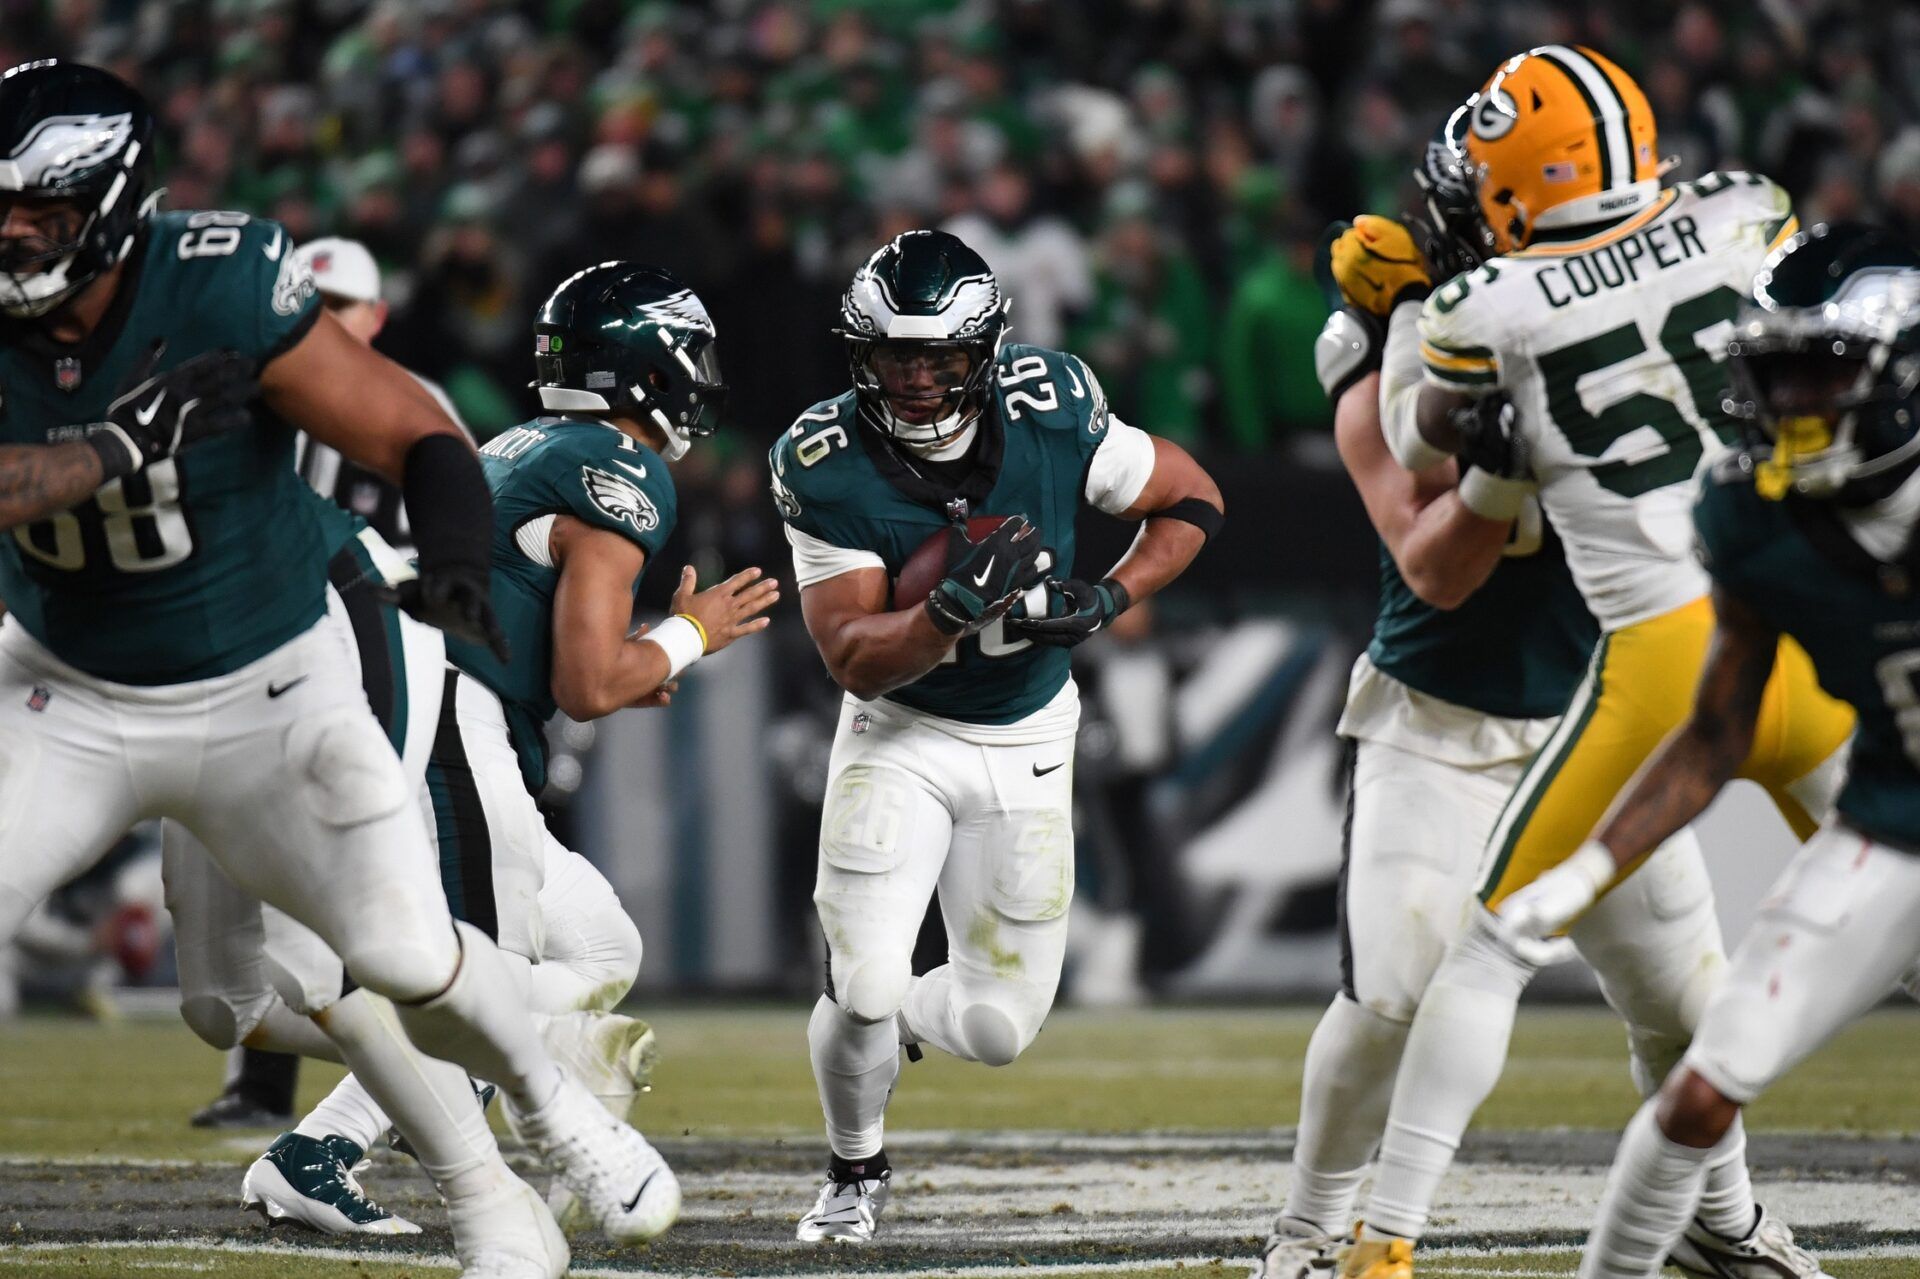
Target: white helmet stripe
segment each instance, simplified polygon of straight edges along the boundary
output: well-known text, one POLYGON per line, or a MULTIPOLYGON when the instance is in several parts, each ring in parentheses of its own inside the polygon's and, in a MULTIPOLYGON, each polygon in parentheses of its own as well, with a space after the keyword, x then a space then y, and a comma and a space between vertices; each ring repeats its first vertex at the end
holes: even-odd
POLYGON ((1584 89, 1598 110, 1599 130, 1606 166, 1602 190, 1614 190, 1631 186, 1635 179, 1630 132, 1624 102, 1609 78, 1588 56, 1576 48, 1563 45, 1548 45, 1534 51, 1571 74, 1584 89))

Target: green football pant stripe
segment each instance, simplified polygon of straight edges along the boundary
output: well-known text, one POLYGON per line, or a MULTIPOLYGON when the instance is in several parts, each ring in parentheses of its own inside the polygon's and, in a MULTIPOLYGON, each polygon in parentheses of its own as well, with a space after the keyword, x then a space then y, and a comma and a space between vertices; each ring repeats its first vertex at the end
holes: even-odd
POLYGON ((1610 635, 1602 634, 1586 674, 1552 736, 1535 757, 1508 800, 1495 827, 1491 843, 1498 851, 1478 893, 1483 904, 1494 895, 1530 818, 1569 757, 1598 706, 1603 685, 1603 675, 1610 635))
POLYGON ((466 755, 459 728, 456 709, 459 672, 447 670, 442 707, 427 773, 427 783, 433 807, 443 887, 454 918, 470 924, 498 940, 498 919, 492 872, 491 838, 476 779, 466 755))

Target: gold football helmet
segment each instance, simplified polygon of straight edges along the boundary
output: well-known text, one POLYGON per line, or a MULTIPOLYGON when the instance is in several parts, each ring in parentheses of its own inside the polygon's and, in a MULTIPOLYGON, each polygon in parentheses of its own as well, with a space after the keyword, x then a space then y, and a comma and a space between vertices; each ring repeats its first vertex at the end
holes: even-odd
POLYGON ((1475 171, 1479 204, 1502 254, 1528 245, 1539 231, 1607 221, 1644 209, 1658 197, 1660 169, 1654 113, 1642 90, 1624 71, 1591 48, 1549 44, 1512 57, 1496 71, 1472 106, 1466 142, 1469 165, 1475 171))

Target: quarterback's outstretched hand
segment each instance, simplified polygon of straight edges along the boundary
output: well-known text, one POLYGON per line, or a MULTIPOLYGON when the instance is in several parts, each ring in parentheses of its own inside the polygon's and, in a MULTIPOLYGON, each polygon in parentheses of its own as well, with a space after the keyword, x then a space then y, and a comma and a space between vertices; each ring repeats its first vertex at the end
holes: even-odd
POLYGON ((960 551, 950 562, 946 574, 929 595, 924 606, 932 623, 944 634, 958 636, 974 633, 1009 609, 1018 596, 1044 579, 1051 557, 1036 535, 1037 531, 1023 516, 1011 516, 978 542, 967 541, 963 532, 958 539, 960 551))
POLYGON ((1005 630, 1010 637, 1031 639, 1036 644, 1061 647, 1074 647, 1110 623, 1130 606, 1131 600, 1125 587, 1113 578, 1090 584, 1080 579, 1048 579, 1044 584, 1046 604, 1043 613, 1031 614, 1024 598, 1015 603, 1008 612, 1005 630))
POLYGON ((1389 316, 1400 302, 1424 298, 1431 288, 1431 280, 1421 253, 1407 227, 1388 218, 1363 213, 1333 240, 1329 250, 1331 274, 1344 300, 1353 307, 1379 317, 1389 316))
POLYGON ((245 406, 259 391, 257 362, 230 349, 202 353, 161 374, 154 372, 167 346, 164 340, 156 341, 123 379, 104 421, 88 426, 87 440, 101 456, 104 478, 109 480, 135 472, 204 438, 245 427, 251 418, 245 406))
POLYGON ((749 568, 704 591, 696 592, 697 575, 693 565, 685 566, 670 607, 674 615, 687 617, 700 629, 704 643, 703 655, 716 652, 743 636, 765 629, 771 620, 762 615, 779 600, 778 580, 764 577, 760 568, 749 568))
POLYGON ((382 597, 420 621, 441 630, 452 638, 487 648, 502 664, 510 659, 510 645, 490 602, 490 569, 465 564, 429 565, 422 563, 416 578, 400 583, 396 589, 380 592, 382 597))

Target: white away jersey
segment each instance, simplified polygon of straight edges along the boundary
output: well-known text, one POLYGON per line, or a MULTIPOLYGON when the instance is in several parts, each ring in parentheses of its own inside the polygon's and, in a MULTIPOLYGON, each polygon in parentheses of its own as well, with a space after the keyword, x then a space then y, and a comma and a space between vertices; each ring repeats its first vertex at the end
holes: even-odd
POLYGON ((1693 476, 1703 457, 1734 437, 1736 427, 1720 406, 1728 385, 1723 359, 1733 317, 1769 250, 1797 230, 1788 194, 1760 174, 1713 173, 1665 192, 1653 207, 1596 236, 1572 243, 1540 243, 1455 278, 1430 296, 1420 317, 1421 353, 1428 380, 1475 396, 1502 387, 1512 395, 1529 446, 1543 508, 1562 539, 1575 580, 1601 626, 1611 631, 1666 612, 1707 593, 1707 577, 1691 557, 1693 476))

